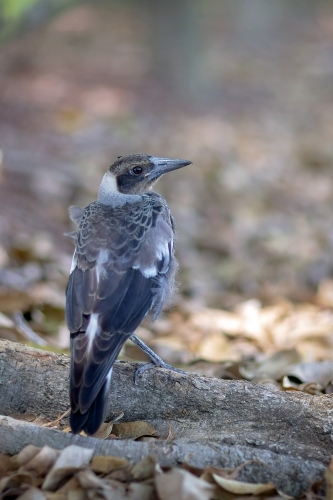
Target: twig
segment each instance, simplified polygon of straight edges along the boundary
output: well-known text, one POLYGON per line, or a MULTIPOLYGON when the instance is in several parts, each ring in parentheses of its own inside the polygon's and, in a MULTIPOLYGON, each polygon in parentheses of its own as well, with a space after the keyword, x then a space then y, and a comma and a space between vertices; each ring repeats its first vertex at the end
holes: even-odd
POLYGON ((19 311, 17 311, 13 313, 12 318, 17 329, 26 339, 35 344, 42 346, 47 346, 48 342, 37 334, 38 333, 34 332, 25 320, 22 313, 19 311))

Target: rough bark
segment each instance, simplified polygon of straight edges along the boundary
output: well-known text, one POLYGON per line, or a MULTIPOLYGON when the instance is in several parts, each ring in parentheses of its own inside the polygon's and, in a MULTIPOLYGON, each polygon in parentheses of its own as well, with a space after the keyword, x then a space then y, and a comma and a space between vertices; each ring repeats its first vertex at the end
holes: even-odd
MULTIPOLYGON (((227 381, 193 375, 184 375, 160 369, 145 372, 136 386, 133 382, 133 373, 138 364, 130 363, 116 363, 109 400, 108 418, 124 411, 123 421, 146 420, 159 431, 162 439, 151 443, 119 440, 115 441, 105 441, 68 434, 3 417, 0 421, 0 452, 15 453, 28 443, 37 445, 48 444, 57 448, 61 448, 71 443, 94 448, 97 454, 105 453, 126 457, 135 462, 150 452, 156 454, 163 465, 170 465, 185 461, 199 467, 211 465, 218 467, 234 467, 245 461, 253 459, 261 461, 247 465, 242 473, 244 479, 255 482, 271 480, 287 494, 298 495, 311 482, 320 478, 333 451, 333 400, 331 396, 312 396, 295 392, 275 392, 261 386, 242 381, 227 381), (172 441, 168 435, 171 428, 172 441)), ((7 416, 18 413, 32 413, 53 420, 68 409, 68 357, 34 349, 15 343, 0 340, 0 413, 7 416)))

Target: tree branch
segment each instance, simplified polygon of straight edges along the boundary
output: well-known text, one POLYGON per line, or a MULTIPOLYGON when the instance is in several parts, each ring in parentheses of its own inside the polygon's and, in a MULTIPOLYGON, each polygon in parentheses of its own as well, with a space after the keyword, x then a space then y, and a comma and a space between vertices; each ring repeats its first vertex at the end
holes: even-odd
MULTIPOLYGON (((109 400, 108 417, 124 412, 123 421, 145 420, 158 430, 162 438, 154 442, 140 442, 120 440, 105 441, 68 434, 4 417, 0 421, 0 452, 14 454, 27 444, 46 444, 60 448, 74 443, 95 449, 95 454, 111 454, 128 458, 134 462, 151 452, 157 455, 162 465, 170 465, 185 461, 197 467, 212 465, 218 467, 234 467, 248 460, 258 460, 264 464, 253 463, 244 469, 244 479, 254 482, 272 480, 281 489, 291 495, 297 495, 307 487, 308 483, 321 477, 333 451, 333 400, 331 395, 321 396, 312 396, 302 393, 272 391, 262 386, 242 381, 230 381, 203 377, 192 374, 184 375, 160 369, 145 372, 136 386, 133 382, 133 373, 138 364, 121 362, 115 365, 109 400), (173 439, 166 441, 171 427, 173 439)), ((24 345, 2 340, 0 344, 0 383, 1 387, 0 414, 32 413, 53 420, 68 409, 68 378, 69 360, 67 356, 29 348, 24 345)))

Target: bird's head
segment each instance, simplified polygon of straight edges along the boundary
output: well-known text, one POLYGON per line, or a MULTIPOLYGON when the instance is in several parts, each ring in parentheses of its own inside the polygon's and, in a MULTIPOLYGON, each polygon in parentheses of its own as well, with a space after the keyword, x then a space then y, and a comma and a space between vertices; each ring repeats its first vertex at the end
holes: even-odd
POLYGON ((125 194, 138 194, 146 192, 153 185, 156 180, 166 173, 183 167, 191 164, 191 161, 180 159, 160 158, 142 154, 135 154, 131 155, 118 157, 116 161, 112 164, 105 175, 109 186, 110 191, 116 191, 125 194))

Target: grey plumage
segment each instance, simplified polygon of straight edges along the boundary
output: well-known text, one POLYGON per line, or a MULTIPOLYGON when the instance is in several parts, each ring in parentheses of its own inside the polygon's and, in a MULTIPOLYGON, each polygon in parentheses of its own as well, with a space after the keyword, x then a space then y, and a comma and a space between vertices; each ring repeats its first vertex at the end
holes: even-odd
POLYGON ((191 163, 184 160, 159 159, 145 155, 132 155, 127 157, 119 157, 104 176, 99 190, 98 199, 83 210, 78 207, 70 207, 70 218, 80 225, 75 236, 76 244, 71 272, 66 293, 66 317, 71 336, 71 376, 70 385, 71 415, 70 420, 73 433, 83 430, 90 435, 96 432, 104 419, 106 398, 111 380, 112 367, 125 341, 130 337, 146 315, 150 313, 156 318, 172 294, 177 264, 174 255, 175 228, 173 219, 166 202, 162 196, 149 189, 156 179, 165 173, 191 163))

